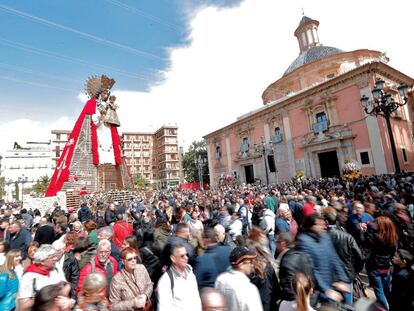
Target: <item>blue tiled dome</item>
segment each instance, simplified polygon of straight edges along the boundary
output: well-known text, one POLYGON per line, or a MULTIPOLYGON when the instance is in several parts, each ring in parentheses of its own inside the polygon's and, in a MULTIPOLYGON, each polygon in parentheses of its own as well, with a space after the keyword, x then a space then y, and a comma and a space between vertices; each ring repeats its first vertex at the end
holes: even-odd
POLYGON ((343 52, 343 51, 337 48, 326 46, 315 46, 301 53, 291 64, 287 69, 284 74, 285 75, 302 66, 303 65, 308 64, 321 59, 328 56, 343 52))

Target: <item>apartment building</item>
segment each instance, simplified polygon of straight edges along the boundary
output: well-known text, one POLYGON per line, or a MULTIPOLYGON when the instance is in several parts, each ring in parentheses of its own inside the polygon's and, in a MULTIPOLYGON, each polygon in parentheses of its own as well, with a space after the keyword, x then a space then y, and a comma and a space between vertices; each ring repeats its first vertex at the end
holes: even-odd
POLYGON ((147 181, 152 183, 153 179, 152 161, 153 151, 153 133, 143 132, 126 132, 121 135, 121 139, 124 153, 125 162, 131 175, 133 176, 138 174, 143 177, 147 181))
POLYGON ((69 135, 71 134, 71 130, 52 130, 51 132, 52 136, 51 141, 52 163, 52 171, 56 166, 56 165, 65 146, 68 140, 69 135))

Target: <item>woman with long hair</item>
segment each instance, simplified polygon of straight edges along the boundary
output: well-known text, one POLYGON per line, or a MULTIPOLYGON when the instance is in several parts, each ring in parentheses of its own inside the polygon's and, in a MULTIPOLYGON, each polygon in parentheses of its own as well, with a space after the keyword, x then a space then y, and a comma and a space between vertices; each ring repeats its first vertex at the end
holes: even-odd
POLYGON ((265 311, 277 310, 277 306, 276 302, 280 297, 280 289, 278 280, 275 271, 275 261, 270 257, 267 238, 263 231, 259 228, 254 226, 251 231, 246 242, 248 247, 256 251, 257 256, 253 261, 253 272, 250 277, 253 284, 258 288, 262 303, 263 309, 265 311))
POLYGON ((8 252, 10 248, 8 243, 6 241, 2 240, 0 240, 0 265, 3 265, 5 261, 6 257, 6 255, 8 252))
POLYGON ((366 234, 367 236, 366 241, 369 254, 366 264, 370 284, 373 288, 377 299, 387 311, 389 307, 388 301, 390 297, 391 285, 391 273, 390 269, 392 265, 392 259, 397 250, 398 240, 398 235, 394 224, 390 218, 386 216, 380 216, 372 223, 370 223, 366 234))
POLYGON ((310 297, 313 292, 313 283, 310 277, 302 273, 298 272, 295 275, 292 281, 292 286, 294 290, 295 294, 295 301, 287 301, 285 300, 280 303, 279 311, 315 311, 310 305, 310 297))
POLYGON ((19 279, 17 274, 15 270, 16 266, 20 265, 21 260, 22 258, 20 250, 11 250, 7 253, 5 262, 0 268, 0 310, 5 311, 14 310, 15 306, 15 295, 17 294, 19 287, 19 279))
POLYGON ((66 233, 64 238, 64 242, 66 246, 65 249, 65 253, 70 252, 73 248, 76 243, 80 238, 78 234, 76 232, 72 231, 66 233))

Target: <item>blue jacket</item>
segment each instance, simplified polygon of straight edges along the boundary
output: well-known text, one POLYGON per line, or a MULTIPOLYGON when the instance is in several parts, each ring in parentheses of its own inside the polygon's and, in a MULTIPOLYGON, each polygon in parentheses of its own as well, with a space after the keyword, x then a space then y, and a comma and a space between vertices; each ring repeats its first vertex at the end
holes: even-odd
POLYGON ((27 250, 29 245, 32 241, 32 237, 30 232, 27 228, 23 227, 22 227, 20 231, 18 233, 11 235, 8 233, 6 237, 6 241, 9 243, 10 249, 11 250, 20 250, 22 254, 23 259, 27 258, 27 250))
POLYGON ((194 271, 197 281, 199 288, 208 287, 214 287, 217 276, 222 273, 225 272, 230 265, 229 256, 232 250, 231 246, 225 246, 215 245, 207 248, 206 252, 201 256, 197 257, 195 266, 194 271))
POLYGON ((275 233, 278 234, 282 232, 290 232, 290 226, 286 219, 284 219, 280 217, 278 217, 275 222, 275 233))
POLYGON ((15 304, 16 299, 15 294, 16 296, 18 291, 19 285, 19 281, 16 274, 13 270, 12 273, 15 277, 11 279, 8 272, 0 272, 0 310, 5 311, 9 311, 14 309, 16 305, 15 304))
POLYGON ((364 233, 365 232, 361 232, 359 225, 362 223, 366 223, 367 224, 371 223, 375 220, 374 219, 371 215, 367 213, 363 213, 360 218, 357 213, 352 213, 354 214, 349 215, 346 225, 346 229, 355 239, 359 245, 365 240, 364 233))
POLYGON ((298 244, 297 249, 305 253, 313 266, 314 276, 317 284, 317 288, 322 292, 330 289, 334 289, 332 286, 333 283, 339 281, 350 283, 351 281, 345 272, 344 266, 339 258, 333 245, 330 237, 327 233, 319 234, 308 232, 300 234, 297 238, 298 244))

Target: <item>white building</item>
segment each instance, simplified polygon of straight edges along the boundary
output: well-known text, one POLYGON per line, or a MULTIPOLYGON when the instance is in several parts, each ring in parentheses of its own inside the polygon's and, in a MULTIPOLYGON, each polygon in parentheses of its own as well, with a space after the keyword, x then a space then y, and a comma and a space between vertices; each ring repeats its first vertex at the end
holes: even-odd
POLYGON ((52 173, 52 159, 51 146, 50 142, 27 142, 26 146, 22 147, 16 143, 15 144, 12 150, 7 150, 2 161, 2 176, 5 180, 6 201, 12 201, 16 190, 15 185, 16 181, 19 185, 19 198, 22 198, 22 192, 32 188, 39 178, 46 175, 46 176, 51 177, 52 173))
POLYGON ((51 133, 52 137, 51 144, 52 159, 53 165, 52 163, 52 168, 53 170, 56 166, 62 152, 66 144, 71 133, 71 131, 69 130, 52 130, 51 133))

